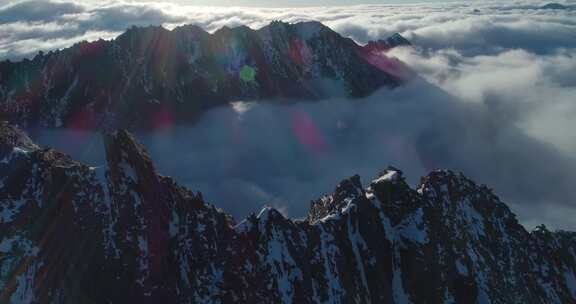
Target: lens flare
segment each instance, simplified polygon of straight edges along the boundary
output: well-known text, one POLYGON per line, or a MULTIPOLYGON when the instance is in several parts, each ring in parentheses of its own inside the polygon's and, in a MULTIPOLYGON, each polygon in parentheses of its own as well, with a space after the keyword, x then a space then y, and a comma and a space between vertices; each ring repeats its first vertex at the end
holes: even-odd
POLYGON ((291 112, 291 118, 292 128, 293 132, 297 139, 300 144, 308 150, 314 152, 319 153, 323 152, 327 150, 327 146, 326 141, 324 137, 314 121, 309 114, 301 110, 295 110, 291 112))

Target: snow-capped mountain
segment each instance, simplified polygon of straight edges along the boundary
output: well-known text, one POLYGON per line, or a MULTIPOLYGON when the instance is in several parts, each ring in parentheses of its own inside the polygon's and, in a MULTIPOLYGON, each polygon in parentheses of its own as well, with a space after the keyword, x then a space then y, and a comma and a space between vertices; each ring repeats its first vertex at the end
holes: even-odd
POLYGON ((374 45, 391 47, 410 43, 398 35, 369 46, 361 46, 317 22, 304 22, 293 24, 274 22, 256 31, 244 26, 233 28, 224 27, 211 34, 194 25, 181 26, 171 30, 160 27, 133 27, 112 41, 82 42, 64 50, 38 55, 31 60, 16 62, 5 61, 0 63, 0 118, 22 125, 33 125, 93 129, 100 125, 118 127, 157 127, 177 121, 192 121, 208 108, 239 100, 276 100, 280 102, 296 99, 317 99, 335 96, 360 97, 368 95, 381 87, 394 87, 402 83, 407 68, 399 61, 374 52, 374 45))
POLYGON ((238 222, 206 201, 201 195, 178 185, 173 179, 158 174, 145 149, 125 130, 104 135, 108 164, 104 167, 88 167, 55 150, 38 147, 23 132, 3 122, 0 126, 0 296, 1 303, 576 303, 576 234, 571 232, 552 232, 543 227, 527 233, 504 203, 485 186, 478 185, 462 175, 444 170, 435 171, 424 177, 416 190, 408 187, 400 170, 388 167, 364 189, 358 175, 342 181, 332 193, 312 202, 308 216, 301 220, 288 219, 275 209, 266 207, 258 213, 238 222))

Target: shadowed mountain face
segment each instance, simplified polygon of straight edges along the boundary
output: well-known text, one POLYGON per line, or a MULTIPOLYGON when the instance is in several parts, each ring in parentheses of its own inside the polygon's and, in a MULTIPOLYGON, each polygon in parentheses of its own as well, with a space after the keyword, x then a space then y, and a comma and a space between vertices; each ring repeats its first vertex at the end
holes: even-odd
POLYGON ((159 175, 144 148, 128 132, 120 131, 105 135, 107 166, 90 168, 57 151, 39 148, 21 131, 4 122, 0 126, 0 291, 0 302, 27 303, 425 303, 574 303, 576 299, 576 234, 568 232, 551 232, 542 227, 530 233, 521 226, 505 204, 487 188, 476 184, 460 174, 438 170, 423 178, 416 191, 408 187, 399 169, 386 169, 364 189, 358 176, 342 181, 332 193, 312 202, 307 219, 292 221, 270 207, 239 222, 207 203, 202 196, 180 186, 170 178, 159 175))
POLYGON ((366 96, 382 87, 393 87, 399 85, 409 72, 400 61, 387 58, 381 51, 399 45, 407 45, 407 41, 399 35, 362 47, 315 21, 292 24, 274 22, 258 30, 253 30, 247 27, 223 28, 211 34, 196 26, 182 26, 170 31, 160 27, 132 28, 112 41, 83 42, 61 51, 38 55, 32 60, 25 60, 15 63, 8 61, 0 63, 0 118, 25 126, 44 126, 92 129, 99 127, 161 127, 179 121, 192 121, 206 109, 238 100, 274 99, 280 102, 295 99, 312 100, 336 96, 357 97, 366 96))

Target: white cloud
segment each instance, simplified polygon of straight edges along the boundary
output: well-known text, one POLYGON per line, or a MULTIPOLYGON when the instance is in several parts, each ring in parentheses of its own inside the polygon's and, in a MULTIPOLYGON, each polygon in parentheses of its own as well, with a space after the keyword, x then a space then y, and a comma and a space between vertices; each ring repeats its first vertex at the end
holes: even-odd
MULTIPOLYGON (((292 22, 307 20, 317 20, 362 43, 375 39, 386 37, 399 31, 424 48, 442 49, 453 47, 464 53, 492 53, 511 48, 523 48, 539 53, 548 52, 558 47, 576 48, 576 10, 561 11, 531 9, 543 3, 533 1, 511 2, 478 2, 473 5, 453 3, 389 5, 362 5, 343 7, 271 8, 209 7, 185 6, 167 2, 114 1, 87 3, 79 1, 34 0, 0 7, 0 33, 10 32, 12 39, 3 41, 0 49, 11 50, 6 45, 19 39, 21 33, 11 23, 36 25, 41 22, 58 24, 60 34, 68 39, 71 35, 82 37, 88 31, 100 31, 118 34, 131 25, 163 24, 169 28, 180 24, 191 23, 199 25, 212 32, 223 26, 236 26, 242 24, 255 28, 261 27, 273 20, 292 22)), ((46 37, 41 30, 35 39, 45 41, 37 46, 47 48, 52 39, 63 39, 53 34, 46 37)), ((0 57, 28 56, 36 51, 0 52, 0 57)), ((31 35, 31 31, 20 27, 25 35, 31 35)), ((52 48, 62 47, 56 43, 52 48)))
POLYGON ((397 49, 390 53, 408 64, 427 79, 464 101, 486 104, 486 108, 507 120, 506 123, 514 124, 540 140, 547 142, 568 153, 576 150, 575 136, 566 131, 576 127, 576 104, 573 97, 576 92, 576 76, 573 72, 576 68, 575 51, 562 49, 551 55, 537 55, 521 49, 507 50, 491 56, 482 55, 469 57, 464 56, 454 49, 442 50, 435 52, 428 56, 423 56, 415 49, 397 49))

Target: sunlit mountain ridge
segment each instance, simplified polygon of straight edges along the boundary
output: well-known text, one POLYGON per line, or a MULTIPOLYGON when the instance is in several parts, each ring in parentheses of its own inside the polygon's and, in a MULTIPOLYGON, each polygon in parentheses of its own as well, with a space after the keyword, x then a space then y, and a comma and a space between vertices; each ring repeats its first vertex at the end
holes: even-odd
POLYGON ((79 43, 69 48, 44 54, 40 53, 31 60, 25 59, 19 62, 3 61, 0 65, 0 118, 25 126, 63 127, 89 129, 118 127, 155 128, 180 122, 192 122, 208 109, 240 100, 250 101, 269 100, 284 102, 295 100, 316 100, 331 97, 364 97, 383 87, 392 88, 401 84, 412 72, 399 60, 386 57, 384 52, 390 48, 411 44, 398 34, 391 37, 362 46, 317 22, 304 22, 292 24, 276 21, 257 30, 242 26, 234 28, 224 27, 211 34, 194 25, 181 26, 170 31, 160 26, 132 27, 115 39, 79 43))

